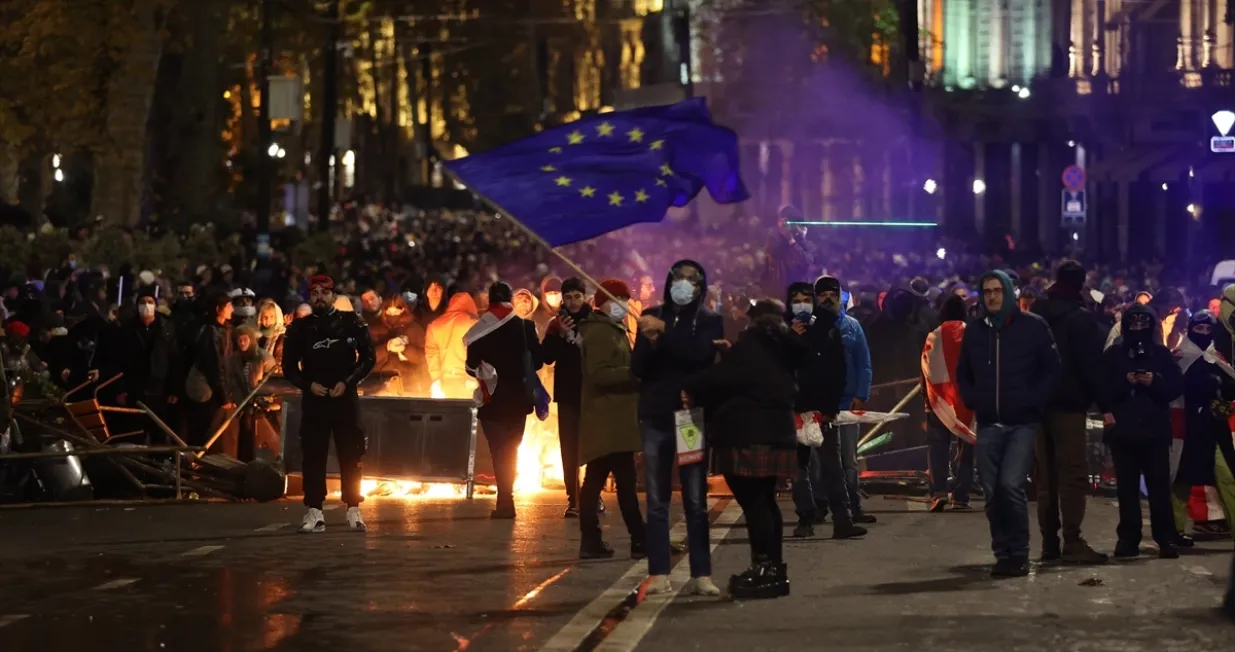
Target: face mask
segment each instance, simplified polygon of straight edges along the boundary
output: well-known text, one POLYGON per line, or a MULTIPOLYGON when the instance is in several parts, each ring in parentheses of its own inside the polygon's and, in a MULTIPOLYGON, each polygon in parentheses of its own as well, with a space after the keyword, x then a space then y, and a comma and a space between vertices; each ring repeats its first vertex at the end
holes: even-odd
POLYGON ((1201 349, 1206 351, 1212 343, 1214 338, 1212 333, 1202 333, 1195 331, 1189 331, 1189 339, 1201 349))
POLYGON ((611 301, 606 304, 605 310, 607 315, 616 322, 624 319, 627 312, 625 306, 613 301, 611 301))
POLYGON ((156 311, 156 307, 154 304, 146 303, 137 304, 137 313, 142 317, 150 317, 154 315, 156 311))
POLYGON ((77 269, 77 261, 75 260, 68 260, 68 265, 70 269, 77 269))
POLYGON ((793 303, 791 309, 792 314, 800 320, 806 322, 813 313, 813 306, 809 303, 793 303))
POLYGON ((562 302, 562 297, 560 293, 552 292, 545 294, 545 303, 551 308, 555 309, 559 308, 562 302))
POLYGON ((237 315, 247 318, 256 315, 256 308, 253 306, 242 306, 235 309, 237 315))
POLYGON ((695 292, 695 285, 690 281, 682 279, 673 281, 670 288, 670 296, 674 303, 680 306, 684 306, 689 304, 694 300, 695 292))

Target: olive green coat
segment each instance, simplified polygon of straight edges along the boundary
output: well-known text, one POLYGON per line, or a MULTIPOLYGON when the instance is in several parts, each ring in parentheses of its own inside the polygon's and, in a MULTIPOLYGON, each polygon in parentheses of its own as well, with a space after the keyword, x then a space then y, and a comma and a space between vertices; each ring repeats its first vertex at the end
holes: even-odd
POLYGON ((639 394, 638 382, 631 374, 631 349, 626 329, 599 312, 593 312, 580 324, 582 363, 582 380, 579 459, 581 465, 609 454, 642 451, 642 443, 637 414, 639 394))

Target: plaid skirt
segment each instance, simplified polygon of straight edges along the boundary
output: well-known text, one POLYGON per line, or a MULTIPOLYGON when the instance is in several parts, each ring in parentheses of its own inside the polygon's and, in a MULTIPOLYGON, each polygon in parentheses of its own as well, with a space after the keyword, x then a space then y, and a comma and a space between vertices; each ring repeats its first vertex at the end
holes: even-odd
POLYGON ((796 477, 799 471, 798 455, 796 448, 785 448, 768 445, 754 445, 745 447, 731 447, 717 446, 715 454, 716 471, 723 474, 730 474, 741 477, 767 477, 790 478, 796 477))

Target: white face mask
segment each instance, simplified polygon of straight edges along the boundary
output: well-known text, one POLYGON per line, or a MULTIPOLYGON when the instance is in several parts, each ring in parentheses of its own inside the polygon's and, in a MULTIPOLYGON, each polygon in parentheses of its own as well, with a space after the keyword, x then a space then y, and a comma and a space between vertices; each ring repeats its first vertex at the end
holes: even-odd
POLYGON ((149 303, 141 303, 137 305, 137 313, 143 317, 150 317, 154 315, 156 311, 156 305, 149 303))
POLYGON ((235 313, 240 316, 245 318, 252 317, 256 314, 256 308, 253 306, 243 306, 236 308, 235 313))
POLYGON ((684 279, 680 279, 672 282, 670 289, 670 295, 675 304, 682 306, 690 304, 694 299, 696 289, 693 283, 684 279))
POLYGON ((792 304, 791 309, 792 314, 798 317, 809 316, 813 313, 813 305, 808 302, 803 303, 796 303, 792 304))
POLYGON ((605 306, 605 313, 616 322, 620 322, 626 317, 627 311, 625 306, 615 301, 608 301, 605 306))
POLYGON ((559 308, 562 302, 562 294, 558 292, 549 292, 545 294, 545 303, 551 308, 555 309, 559 308))

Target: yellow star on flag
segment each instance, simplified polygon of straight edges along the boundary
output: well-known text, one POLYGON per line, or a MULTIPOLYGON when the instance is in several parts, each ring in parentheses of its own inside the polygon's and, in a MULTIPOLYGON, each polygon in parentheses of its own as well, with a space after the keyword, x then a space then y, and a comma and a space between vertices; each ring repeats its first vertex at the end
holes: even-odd
POLYGON ((623 197, 620 193, 615 191, 608 196, 610 206, 622 206, 623 197))
POLYGON ((543 171, 547 172, 551 172, 556 171, 556 168, 552 165, 546 165, 539 168, 543 171))
POLYGON ((561 176, 555 180, 556 185, 560 187, 569 187, 572 181, 569 177, 561 176))
POLYGON ((584 135, 577 130, 572 132, 568 136, 568 144, 572 145, 581 143, 584 139, 584 135))
POLYGON ((650 145, 650 150, 661 150, 663 146, 664 140, 654 140, 650 145))
POLYGON ((551 153, 561 153, 563 148, 559 147, 553 147, 549 149, 550 154, 551 153))
POLYGON ((637 127, 627 133, 631 143, 632 142, 641 142, 644 136, 644 132, 637 127))
POLYGON ((597 132, 599 136, 603 137, 610 136, 614 130, 614 125, 608 122, 604 122, 597 126, 597 132))
POLYGON ((644 190, 641 189, 636 191, 635 196, 635 200, 639 203, 644 203, 648 200, 649 196, 644 190))
POLYGON ((673 171, 667 163, 665 163, 660 166, 660 171, 663 176, 669 176, 673 175, 673 171))
POLYGON ((595 188, 589 186, 580 189, 581 196, 586 197, 593 197, 595 193, 595 188))
POLYGON ((656 185, 659 186, 663 187, 667 187, 667 183, 662 179, 656 179, 656 185))

